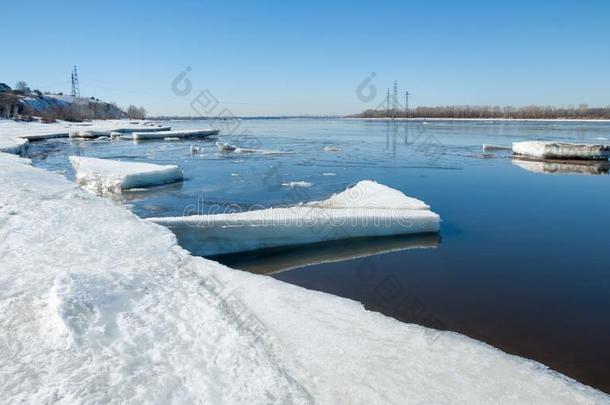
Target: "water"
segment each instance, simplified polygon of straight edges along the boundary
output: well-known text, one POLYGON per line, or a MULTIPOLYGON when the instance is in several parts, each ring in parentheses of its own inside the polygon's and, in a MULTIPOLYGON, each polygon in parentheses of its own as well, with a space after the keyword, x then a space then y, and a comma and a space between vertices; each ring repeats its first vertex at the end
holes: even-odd
MULTIPOLYGON (((51 140, 31 145, 29 154, 36 165, 74 177, 66 159, 70 154, 177 165, 184 169, 186 180, 180 184, 127 193, 116 200, 142 217, 178 215, 185 213, 246 209, 253 205, 268 207, 324 198, 362 179, 372 179, 426 201, 443 219, 440 236, 406 237, 337 242, 299 248, 286 248, 213 258, 233 267, 268 274, 283 281, 357 300, 367 307, 404 321, 463 333, 508 352, 536 360, 582 382, 610 392, 610 234, 610 180, 606 167, 588 166, 531 167, 512 160, 507 152, 482 153, 481 143, 508 145, 513 141, 539 139, 608 143, 597 138, 610 138, 610 124, 604 123, 403 122, 292 119, 288 120, 240 120, 237 134, 248 128, 252 135, 219 135, 218 140, 244 146, 288 152, 284 154, 218 154, 212 141, 152 141, 148 142, 51 140), (288 188, 281 185, 293 181, 312 182, 311 188, 288 188), (191 142, 203 148, 203 154, 192 155, 188 152, 191 142), (526 170, 560 170, 553 174, 526 170), (325 147, 335 147, 339 151, 324 151, 325 147)), ((170 122, 174 129, 200 128, 205 122, 170 122)))

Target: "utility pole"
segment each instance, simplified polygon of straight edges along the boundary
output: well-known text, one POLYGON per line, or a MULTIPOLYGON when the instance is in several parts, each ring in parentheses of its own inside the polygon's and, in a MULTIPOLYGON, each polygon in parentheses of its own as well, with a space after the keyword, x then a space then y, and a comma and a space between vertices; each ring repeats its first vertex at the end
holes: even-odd
POLYGON ((79 79, 78 78, 77 69, 75 65, 74 64, 73 69, 73 70, 71 74, 71 95, 74 97, 80 97, 79 79))
POLYGON ((405 93, 405 116, 408 117, 409 107, 409 93, 407 90, 405 93))

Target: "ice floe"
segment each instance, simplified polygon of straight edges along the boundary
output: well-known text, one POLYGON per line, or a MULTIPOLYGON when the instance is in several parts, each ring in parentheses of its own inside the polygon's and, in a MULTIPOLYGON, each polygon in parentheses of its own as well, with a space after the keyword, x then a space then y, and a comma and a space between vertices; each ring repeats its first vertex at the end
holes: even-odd
POLYGON ((601 160, 607 160, 610 156, 610 146, 590 144, 580 144, 556 142, 536 141, 528 141, 524 142, 514 142, 512 148, 514 154, 518 155, 544 159, 578 159, 601 160))
POLYGON ((218 134, 220 130, 214 129, 204 129, 200 130, 184 130, 166 131, 144 132, 134 132, 131 134, 131 138, 138 141, 140 140, 159 139, 163 139, 168 137, 187 138, 203 138, 209 136, 218 134))
POLYGON ((362 181, 354 186, 325 200, 299 204, 294 206, 254 210, 238 213, 149 218, 149 220, 168 227, 176 233, 182 245, 195 254, 207 256, 281 246, 286 246, 352 238, 426 233, 439 232, 440 217, 431 211, 429 206, 422 201, 409 197, 398 191, 372 181, 362 181))
POLYGON ((76 182, 83 188, 100 195, 112 193, 118 193, 122 190, 160 185, 181 181, 183 177, 182 171, 176 165, 160 165, 136 162, 126 162, 104 159, 74 156, 70 156, 69 159, 76 172, 76 182))

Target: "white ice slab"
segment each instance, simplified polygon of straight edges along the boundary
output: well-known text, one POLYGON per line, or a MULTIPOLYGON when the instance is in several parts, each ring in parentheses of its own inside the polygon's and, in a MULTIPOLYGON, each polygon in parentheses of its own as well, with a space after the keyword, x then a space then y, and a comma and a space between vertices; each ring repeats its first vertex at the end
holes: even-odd
POLYGON ((111 135, 113 131, 107 130, 87 130, 85 131, 74 131, 69 133, 70 138, 77 138, 94 139, 100 137, 111 136, 111 135))
POLYGON ((209 136, 218 134, 220 130, 216 129, 205 129, 201 130, 168 131, 150 132, 134 132, 132 135, 132 139, 137 140, 158 139, 162 139, 167 137, 188 138, 201 138, 209 136))
POLYGON ((71 156, 69 159, 76 172, 76 181, 82 187, 97 194, 102 195, 110 193, 118 193, 122 190, 134 188, 147 187, 181 181, 183 177, 182 171, 176 165, 157 165, 148 163, 124 162, 105 159, 71 156))
POLYGON ((0 138, 0 152, 15 154, 19 154, 25 151, 28 143, 28 139, 22 138, 10 138, 0 138))
POLYGON ((259 209, 241 213, 154 218, 148 220, 167 226, 177 234, 182 245, 195 254, 206 256, 282 246, 297 245, 325 241, 353 238, 438 232, 440 224, 440 216, 430 211, 426 204, 416 199, 408 197, 398 191, 371 181, 361 181, 355 186, 324 200, 282 208, 259 209))
POLYGON ((512 149, 514 154, 544 159, 579 159, 602 160, 607 160, 610 156, 610 146, 595 144, 579 144, 555 142, 533 141, 519 142, 513 143, 512 149))

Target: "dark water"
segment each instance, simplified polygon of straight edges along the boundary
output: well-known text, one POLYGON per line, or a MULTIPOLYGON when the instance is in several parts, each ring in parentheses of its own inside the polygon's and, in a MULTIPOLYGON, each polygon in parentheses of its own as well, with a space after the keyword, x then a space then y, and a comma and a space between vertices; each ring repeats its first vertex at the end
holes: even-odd
MULTIPOLYGON (((246 146, 292 152, 284 155, 245 154, 217 155, 212 142, 200 141, 205 153, 193 156, 187 152, 191 141, 120 142, 55 140, 33 145, 29 152, 36 165, 73 175, 66 161, 69 154, 181 165, 187 179, 183 184, 160 187, 145 192, 127 193, 118 200, 142 217, 179 215, 193 206, 205 213, 218 206, 238 210, 256 204, 271 206, 323 198, 361 179, 373 179, 427 202, 443 218, 440 235, 347 241, 225 256, 214 258, 233 267, 271 275, 277 279, 360 301, 368 308, 405 321, 458 332, 486 342, 510 353, 534 359, 582 382, 610 393, 610 179, 606 167, 561 165, 547 166, 514 161, 505 153, 482 154, 481 143, 506 145, 519 140, 544 139, 606 143, 602 138, 610 138, 610 124, 598 123, 524 123, 456 122, 398 123, 327 120, 242 121, 239 131, 246 127, 255 135, 218 137, 222 140, 246 146), (309 181, 314 186, 304 189, 290 189, 281 185, 290 181, 309 181), (325 152, 324 146, 336 146, 341 151, 325 152)), ((202 123, 171 123, 176 128, 197 127, 202 123)))

